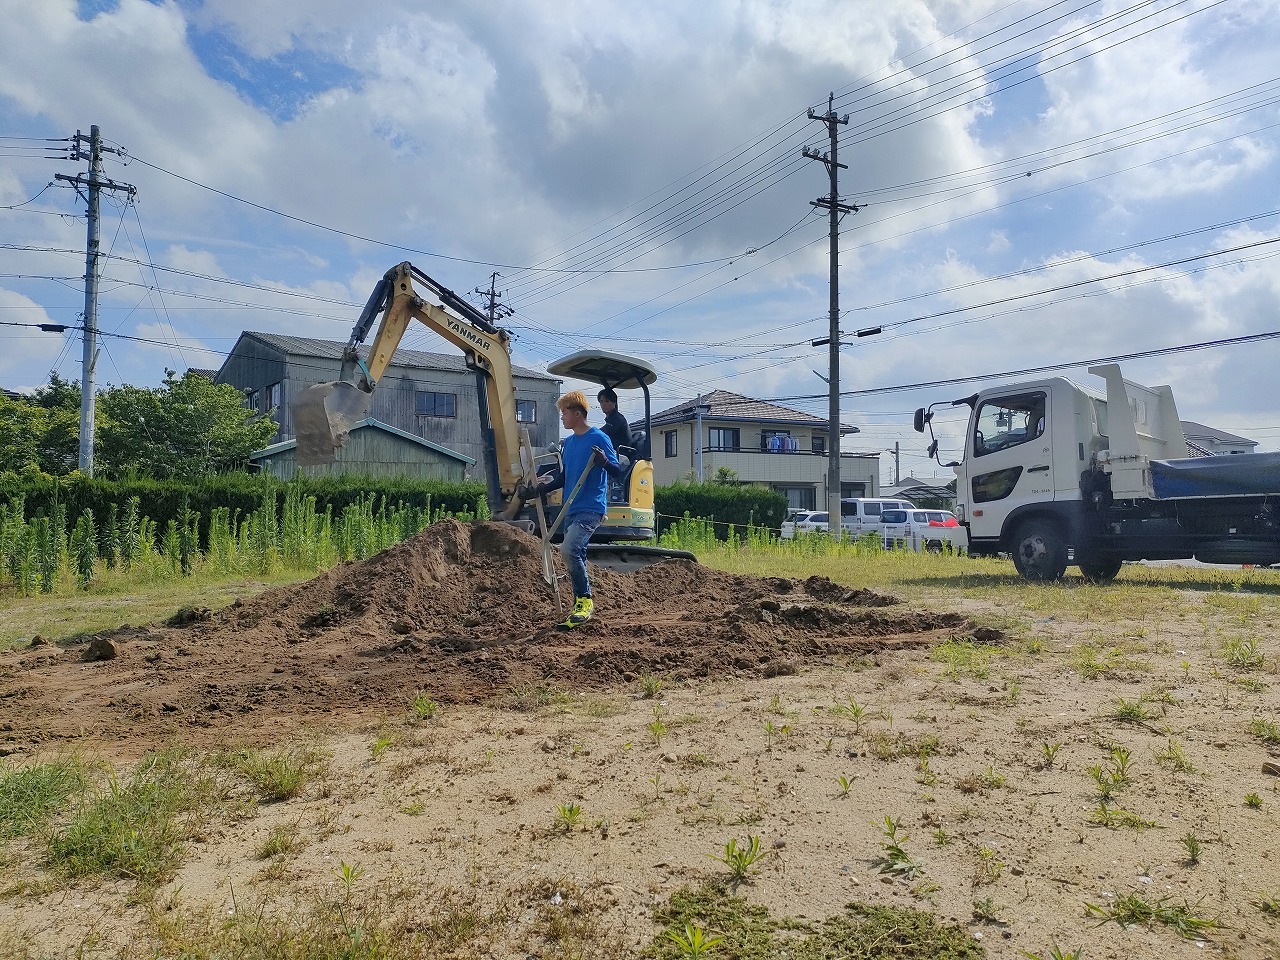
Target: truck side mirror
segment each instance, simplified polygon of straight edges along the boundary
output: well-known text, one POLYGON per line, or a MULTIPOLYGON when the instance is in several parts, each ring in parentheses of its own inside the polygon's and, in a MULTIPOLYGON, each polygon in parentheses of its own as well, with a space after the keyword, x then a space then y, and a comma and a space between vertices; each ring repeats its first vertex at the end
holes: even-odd
POLYGON ((916 409, 914 416, 914 431, 923 433, 926 424, 931 418, 931 414, 923 407, 916 409))

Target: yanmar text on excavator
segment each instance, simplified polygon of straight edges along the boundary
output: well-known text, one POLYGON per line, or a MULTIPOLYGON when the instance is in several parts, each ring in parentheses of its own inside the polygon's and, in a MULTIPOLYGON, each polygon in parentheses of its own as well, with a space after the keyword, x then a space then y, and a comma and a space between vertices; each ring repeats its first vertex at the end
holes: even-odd
MULTIPOLYGON (((374 391, 411 322, 416 320, 462 350, 467 367, 476 373, 487 492, 495 517, 520 523, 549 541, 555 530, 560 500, 558 491, 547 498, 534 490, 538 471, 560 467, 558 445, 540 454, 532 448, 527 430, 519 424, 510 353, 510 332, 493 324, 482 312, 406 261, 389 270, 376 287, 362 311, 344 351, 340 380, 311 386, 291 404, 299 466, 332 463, 351 430, 367 417, 374 391), (360 348, 379 314, 382 318, 368 352, 362 358, 360 348), (440 303, 426 301, 417 288, 431 293, 440 303)), ((691 553, 654 547, 655 523, 653 474, 650 450, 651 408, 648 387, 658 376, 651 366, 642 360, 601 351, 581 351, 547 366, 551 374, 578 378, 618 390, 642 390, 644 399, 644 429, 632 431, 632 445, 617 451, 631 462, 627 474, 613 488, 607 517, 596 532, 588 551, 591 560, 618 568, 631 568, 670 558, 694 559, 691 553)), ((544 559, 544 571, 550 579, 549 559, 544 559)), ((567 478, 569 489, 577 478, 567 478)))

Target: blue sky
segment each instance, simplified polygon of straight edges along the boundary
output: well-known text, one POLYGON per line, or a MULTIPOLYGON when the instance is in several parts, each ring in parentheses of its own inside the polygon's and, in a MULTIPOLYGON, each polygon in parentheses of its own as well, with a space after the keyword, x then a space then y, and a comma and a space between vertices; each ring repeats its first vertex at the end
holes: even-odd
MULTIPOLYGON (((487 285, 493 272, 513 309, 516 362, 535 368, 589 344, 652 358, 663 376, 655 390, 660 405, 719 388, 759 397, 809 397, 790 404, 825 417, 826 350, 808 344, 827 333, 827 222, 809 203, 828 189, 823 165, 800 157, 802 146, 826 150, 825 127, 805 117, 808 107, 850 115, 840 146, 842 199, 861 208, 841 223, 842 330, 887 327, 843 349, 842 387, 870 389, 1080 361, 1280 330, 1280 125, 1280 7, 1275 0, 841 3, 837 0, 675 2, 395 0, 180 0, 0 0, 0 321, 76 323, 83 306, 83 203, 53 176, 83 171, 34 138, 62 138, 95 124, 128 155, 107 157, 106 176, 138 187, 137 204, 103 201, 103 331, 99 382, 157 384, 165 368, 216 367, 244 328, 343 340, 378 275, 405 258, 460 293, 487 285)), ((1173 385, 1182 416, 1257 439, 1261 449, 1280 449, 1279 340, 1170 354, 1123 364, 1132 380, 1173 385)), ((973 392, 968 384, 844 398, 841 419, 860 428, 845 449, 884 450, 903 444, 902 472, 939 476, 909 424, 913 407, 973 392)), ((0 324, 0 384, 15 390, 39 386, 51 370, 79 377, 78 340, 0 324)), ((448 351, 424 332, 405 345, 448 351)))

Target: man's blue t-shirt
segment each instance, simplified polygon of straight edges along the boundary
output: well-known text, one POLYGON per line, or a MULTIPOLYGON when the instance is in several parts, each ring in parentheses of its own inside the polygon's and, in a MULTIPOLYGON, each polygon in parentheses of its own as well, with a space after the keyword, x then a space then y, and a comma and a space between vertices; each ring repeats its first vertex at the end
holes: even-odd
MULTIPOLYGON (((617 456, 612 443, 606 434, 597 427, 589 427, 582 435, 571 434, 563 440, 564 488, 567 497, 592 458, 594 447, 600 447, 605 453, 611 465, 618 466, 617 456)), ((599 516, 607 515, 607 477, 605 469, 595 465, 574 500, 563 507, 567 517, 579 513, 593 513, 599 516)))

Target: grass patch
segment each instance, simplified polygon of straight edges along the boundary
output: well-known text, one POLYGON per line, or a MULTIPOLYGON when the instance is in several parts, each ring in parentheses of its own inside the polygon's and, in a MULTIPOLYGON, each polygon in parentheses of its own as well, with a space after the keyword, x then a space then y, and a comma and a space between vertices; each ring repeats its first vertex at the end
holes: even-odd
POLYGON ((1227 640, 1220 651, 1221 656, 1227 665, 1237 670, 1244 671, 1258 669, 1263 665, 1264 659, 1259 639, 1253 636, 1247 637, 1234 637, 1227 640))
POLYGON ((54 815, 62 809, 73 795, 82 793, 86 785, 86 767, 77 759, 61 759, 26 767, 19 767, 7 764, 0 770, 0 841, 24 835, 34 835, 44 830, 54 815))
POLYGON ((944 675, 951 679, 957 679, 961 676, 968 676, 978 679, 987 679, 990 675, 989 665, 995 649, 988 645, 978 645, 971 640, 950 638, 932 648, 929 655, 931 660, 944 664, 944 675))
POLYGON ((330 755, 316 748, 294 747, 278 751, 264 751, 245 747, 219 756, 217 762, 243 776, 249 781, 260 798, 267 802, 278 802, 291 799, 299 795, 311 781, 327 768, 330 755))
POLYGON ((1273 746, 1280 745, 1280 726, 1276 722, 1267 720, 1261 717, 1256 717, 1251 720, 1250 727, 1250 732, 1267 744, 1273 746))
POLYGON ((836 957, 857 960, 890 957, 894 960, 981 960, 985 955, 982 947, 960 926, 942 923, 930 913, 910 909, 852 903, 840 914, 813 925, 773 917, 766 908, 749 904, 712 885, 694 889, 686 888, 674 894, 668 904, 656 910, 656 919, 665 928, 656 936, 645 955, 660 960, 674 960, 689 955, 670 936, 684 937, 686 929, 696 928, 722 940, 709 955, 742 960, 770 960, 784 956, 794 960, 828 960, 836 957))
POLYGON ((1126 894, 1118 897, 1114 903, 1108 905, 1086 904, 1086 915, 1101 918, 1101 923, 1114 922, 1124 927, 1144 925, 1150 929, 1158 924, 1169 927, 1188 939, 1203 939, 1202 935, 1221 928, 1222 924, 1215 919, 1198 915, 1191 906, 1185 903, 1172 905, 1168 896, 1151 901, 1137 894, 1126 894))
POLYGON ((82 800, 79 808, 62 828, 49 837, 47 859, 53 871, 68 878, 107 875, 155 883, 170 875, 180 859, 183 842, 191 835, 201 816, 214 799, 213 782, 183 767, 175 753, 160 753, 145 758, 125 781, 112 773, 105 784, 82 800))
POLYGON ((1150 670, 1149 664, 1129 657, 1126 652, 1118 647, 1101 647, 1093 643, 1083 643, 1076 647, 1071 656, 1071 665, 1083 679, 1094 679, 1127 671, 1142 670, 1150 670))

